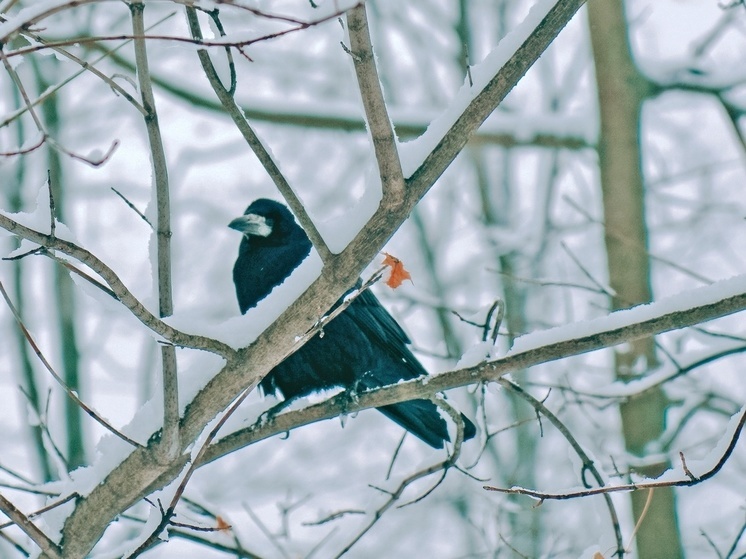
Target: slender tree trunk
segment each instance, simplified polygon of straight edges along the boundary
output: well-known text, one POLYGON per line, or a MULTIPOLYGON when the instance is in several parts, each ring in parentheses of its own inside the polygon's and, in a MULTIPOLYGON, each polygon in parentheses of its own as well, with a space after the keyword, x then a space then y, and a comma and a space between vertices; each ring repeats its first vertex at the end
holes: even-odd
MULTIPOLYGON (((613 291, 612 308, 616 310, 651 301, 650 274, 639 130, 642 105, 646 94, 646 83, 636 70, 631 55, 623 3, 618 0, 595 0, 587 4, 598 88, 601 127, 599 158, 605 221, 605 239, 608 261, 609 284, 613 291)), ((670 488, 659 488, 655 492, 637 533, 638 557, 663 559, 683 557, 678 529, 674 491, 670 488)), ((626 447, 633 456, 644 456, 649 443, 658 440, 663 431, 667 401, 661 389, 655 389, 621 404, 620 410, 626 447)), ((615 352, 616 376, 624 381, 638 378, 657 366, 653 338, 648 338, 629 344, 615 352)), ((635 491, 632 495, 634 519, 640 522, 649 494, 635 491)), ((665 461, 636 469, 638 473, 648 476, 656 476, 669 467, 669 462, 665 461)))
MULTIPOLYGON (((74 285, 69 273, 60 266, 54 266, 54 276, 58 333, 60 340, 63 378, 68 386, 75 391, 80 391, 80 357, 78 347, 76 323, 76 313, 74 285)), ((67 446, 66 455, 68 468, 72 470, 86 463, 82 417, 82 411, 71 399, 64 397, 65 430, 67 438, 67 446)), ((52 192, 55 203, 56 219, 66 222, 65 210, 66 204, 62 163, 59 152, 49 147, 47 162, 52 192)), ((57 95, 52 95, 41 105, 44 122, 48 132, 55 138, 59 138, 61 130, 58 105, 59 101, 57 95)), ((38 66, 35 67, 39 91, 43 91, 51 85, 48 77, 56 75, 56 67, 47 72, 38 66)), ((58 66, 53 59, 44 62, 58 66)))
MULTIPOLYGON (((30 355, 28 343, 20 328, 14 327, 13 330, 16 334, 16 344, 18 349, 21 383, 28 403, 40 416, 44 406, 30 355)), ((33 450, 43 481, 47 482, 57 478, 44 445, 44 435, 42 425, 36 422, 28 425, 33 443, 33 450)), ((24 210, 23 199, 23 191, 26 175, 26 162, 25 158, 18 158, 14 180, 7 190, 8 203, 11 212, 20 212, 24 210)), ((13 271, 13 288, 18 311, 22 318, 26 313, 26 304, 27 296, 25 272, 25 264, 23 260, 18 260, 11 263, 13 271)), ((26 138, 24 127, 20 119, 17 124, 17 145, 23 145, 26 138)), ((20 106, 20 95, 14 89, 15 105, 20 106)), ((20 246, 20 240, 16 241, 20 246)))

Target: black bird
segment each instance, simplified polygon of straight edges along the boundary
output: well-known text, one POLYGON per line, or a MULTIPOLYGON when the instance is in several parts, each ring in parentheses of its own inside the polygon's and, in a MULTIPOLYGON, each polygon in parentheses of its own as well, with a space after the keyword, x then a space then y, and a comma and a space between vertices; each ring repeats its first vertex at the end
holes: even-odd
MULTIPOLYGON (((338 316, 325 326, 323 336, 316 335, 300 349, 274 368, 261 382, 263 393, 275 394, 279 390, 286 400, 307 395, 315 391, 339 386, 355 390, 367 390, 428 374, 407 347, 411 341, 370 290, 365 290, 338 316)), ((249 206, 243 216, 234 219, 228 226, 244 234, 233 270, 233 279, 241 312, 245 313, 285 280, 310 252, 313 245, 286 206, 272 200, 258 199, 249 206)), ((384 414, 434 448, 440 448, 450 439, 445 421, 432 401, 419 399, 377 408, 384 414)), ((474 424, 462 415, 465 439, 473 438, 476 431, 474 424)))

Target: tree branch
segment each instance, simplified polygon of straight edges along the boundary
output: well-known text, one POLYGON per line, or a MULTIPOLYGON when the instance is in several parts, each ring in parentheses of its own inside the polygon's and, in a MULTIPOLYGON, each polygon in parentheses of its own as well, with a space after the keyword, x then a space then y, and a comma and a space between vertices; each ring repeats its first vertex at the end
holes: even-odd
POLYGON ((121 303, 144 325, 152 331, 177 346, 203 350, 215 353, 227 359, 231 358, 236 352, 233 348, 217 340, 198 335, 194 335, 182 332, 165 323, 154 315, 131 293, 118 276, 110 267, 87 250, 71 242, 31 229, 0 213, 0 227, 17 236, 38 244, 50 251, 58 251, 77 260, 91 268, 106 282, 121 303))
POLYGON ((0 494, 0 510, 14 522, 23 532, 27 534, 32 541, 37 544, 44 554, 45 558, 52 559, 63 559, 59 547, 24 514, 9 501, 0 494))
MULTIPOLYGON (((365 226, 343 251, 325 264, 324 273, 263 332, 250 347, 239 350, 222 371, 210 380, 184 411, 181 426, 182 444, 184 448, 197 438, 209 421, 221 410, 226 408, 236 395, 247 389, 253 389, 259 381, 293 347, 296 333, 307 331, 357 279, 365 266, 375 258, 383 246, 404 221, 414 206, 441 173, 437 168, 446 164, 442 154, 448 154, 456 144, 448 140, 449 150, 440 150, 438 157, 428 159, 422 167, 428 170, 415 177, 412 192, 407 191, 405 203, 395 203, 384 198, 377 210, 365 226)), ((177 467, 184 462, 181 456, 169 465, 154 464, 151 457, 159 443, 155 439, 146 450, 136 450, 118 466, 85 498, 80 501, 64 526, 65 550, 72 558, 85 556, 114 517, 150 491, 171 481, 179 473, 177 467)), ((499 84, 492 87, 493 95, 479 103, 479 110, 484 111, 484 103, 496 103, 494 99, 503 98, 530 65, 581 4, 581 0, 569 3, 574 10, 558 10, 562 17, 547 18, 542 22, 541 41, 526 41, 519 52, 533 48, 531 55, 517 57, 511 67, 521 67, 523 72, 513 71, 500 77, 499 84), (501 88, 505 90, 499 95, 493 92, 501 88)), ((470 132, 477 127, 461 125, 455 136, 465 141, 470 132)), ((209 64, 204 70, 215 72, 209 64)), ((408 394, 399 401, 413 398, 408 394)), ((494 372, 486 368, 485 376, 494 372)), ((469 377, 463 383, 475 382, 469 377)), ((476 109, 468 108, 469 115, 476 109)), ((431 383, 439 377, 430 377, 431 383)))
POLYGON ((509 488, 501 488, 490 486, 484 486, 485 490, 504 493, 525 495, 540 500, 566 500, 616 492, 628 492, 643 489, 651 489, 667 487, 687 487, 699 484, 715 476, 722 468, 730 457, 738 441, 746 421, 746 407, 742 410, 734 431, 731 435, 727 446, 714 466, 701 475, 695 476, 687 467, 683 452, 678 453, 687 479, 653 481, 600 487, 579 491, 570 491, 562 493, 547 493, 519 487, 509 488))
POLYGON ((361 4, 347 12, 347 20, 350 42, 350 50, 365 111, 366 119, 378 165, 379 173, 382 185, 383 197, 400 203, 404 196, 404 179, 393 127, 389 117, 379 78, 369 32, 365 5, 361 4))
MULTIPOLYGON (((145 31, 144 20, 144 3, 140 0, 134 0, 129 5, 132 22, 138 83, 143 106, 146 112, 145 121, 151 154, 155 191, 157 220, 156 225, 157 248, 156 253, 156 271, 160 318, 171 316, 173 312, 172 277, 171 268, 171 214, 168 169, 150 77, 146 44, 144 38, 145 31)), ((179 447, 179 403, 176 352, 174 345, 164 344, 161 349, 163 404, 163 438, 165 442, 162 448, 166 454, 160 458, 165 462, 176 457, 179 447)))
MULTIPOLYGON (((582 462, 581 476, 585 484, 585 473, 589 471, 600 487, 604 485, 604 479, 592 460, 561 420, 540 401, 535 398, 515 383, 502 377, 497 383, 516 394, 527 402, 539 413, 548 419, 563 436, 571 446, 582 462)), ((619 518, 612 500, 609 495, 604 494, 605 502, 609 513, 617 544, 617 554, 621 559, 624 555, 624 545, 619 518)))
MULTIPOLYGON (((723 286, 716 284, 694 290, 679 300, 713 300, 696 307, 671 311, 671 301, 665 300, 640 307, 614 313, 588 324, 587 333, 581 336, 545 344, 492 361, 443 373, 402 382, 357 395, 353 399, 346 393, 336 395, 326 400, 302 409, 278 415, 270 422, 240 430, 219 440, 205 455, 205 461, 209 462, 255 442, 300 426, 369 408, 379 407, 414 399, 427 398, 445 390, 477 383, 494 381, 514 371, 632 341, 641 338, 687 327, 741 311, 746 309, 746 293, 720 296, 723 286), (648 318, 640 318, 644 311, 648 318)), ((577 331, 577 325, 567 325, 567 332, 577 331)), ((545 336, 545 331, 534 334, 540 338, 545 336)), ((562 337, 547 335, 554 339, 562 337)))
MULTIPOLYGON (((238 106, 229 90, 224 87, 206 50, 202 49, 197 52, 203 69, 208 80, 224 109, 229 115, 291 209, 312 242, 314 247, 324 263, 330 261, 334 256, 313 222, 308 215, 302 202, 297 196, 277 165, 269 152, 247 121, 242 111, 238 106)), ((186 11, 191 33, 196 38, 201 40, 202 34, 195 8, 187 7, 186 11)))
POLYGON ((409 197, 416 198, 410 204, 422 197, 449 166, 464 147, 471 136, 502 101, 538 58, 546 49, 585 2, 585 0, 558 0, 542 19, 534 31, 530 33, 510 58, 489 81, 483 89, 477 94, 444 135, 432 151, 407 181, 409 197))

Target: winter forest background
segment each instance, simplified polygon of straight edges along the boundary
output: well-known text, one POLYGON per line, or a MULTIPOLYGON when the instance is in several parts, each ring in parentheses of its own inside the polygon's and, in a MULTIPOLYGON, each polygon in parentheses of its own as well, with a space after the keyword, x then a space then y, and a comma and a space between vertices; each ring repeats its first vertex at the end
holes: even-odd
POLYGON ((745 217, 746 4, 708 0, 529 0, 313 1, 135 2, 1 0, 0 5, 0 253, 0 304, 0 422, 0 510, 11 520, 0 530, 0 557, 95 557, 340 557, 743 557, 746 553, 746 451, 738 439, 746 411, 746 331, 739 311, 746 307, 745 217), (332 392, 301 400, 273 420, 259 415, 277 402, 251 389, 358 277, 369 279, 380 267, 384 250, 400 259, 413 278, 394 291, 380 281, 372 288, 409 334, 418 357, 436 377, 353 397, 332 392), (226 225, 257 197, 286 199, 305 228, 314 223, 316 254, 256 310, 240 316, 230 276, 240 237, 226 225), (447 390, 448 403, 478 423, 478 437, 436 452, 369 407, 447 390), (88 413, 53 379, 53 370, 92 412, 88 413), (626 314, 612 312, 653 301, 626 314))

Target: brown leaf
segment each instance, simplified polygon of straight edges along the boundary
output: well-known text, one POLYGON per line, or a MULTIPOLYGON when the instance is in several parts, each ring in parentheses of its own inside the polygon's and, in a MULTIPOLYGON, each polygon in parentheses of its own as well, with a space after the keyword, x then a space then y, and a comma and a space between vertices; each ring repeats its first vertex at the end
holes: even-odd
POLYGON ((217 517, 216 515, 216 526, 217 530, 222 531, 227 531, 229 530, 233 527, 225 521, 219 514, 217 517))
POLYGON ((390 288, 395 289, 399 287, 405 279, 411 280, 411 275, 404 267, 403 263, 397 258, 389 254, 384 252, 385 257, 382 264, 391 268, 391 272, 389 277, 386 281, 386 283, 390 288))

